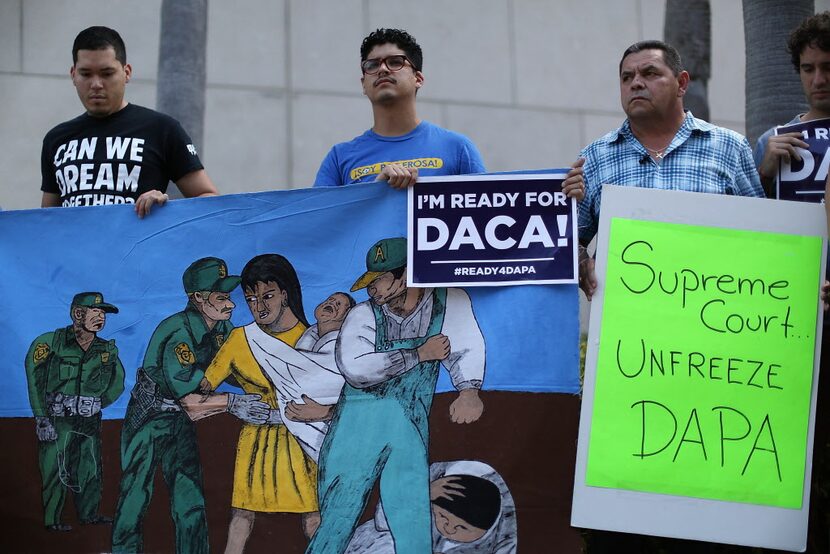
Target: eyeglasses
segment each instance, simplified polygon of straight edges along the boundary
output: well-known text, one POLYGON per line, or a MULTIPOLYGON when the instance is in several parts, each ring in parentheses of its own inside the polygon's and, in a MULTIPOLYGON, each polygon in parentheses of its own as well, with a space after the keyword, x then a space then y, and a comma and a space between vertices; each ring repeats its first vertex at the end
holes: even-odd
POLYGON ((361 68, 364 74, 372 75, 377 74, 381 67, 384 63, 390 72, 396 72, 400 70, 405 66, 407 62, 412 65, 411 61, 404 55, 394 55, 383 58, 379 58, 367 59, 361 63, 361 68))

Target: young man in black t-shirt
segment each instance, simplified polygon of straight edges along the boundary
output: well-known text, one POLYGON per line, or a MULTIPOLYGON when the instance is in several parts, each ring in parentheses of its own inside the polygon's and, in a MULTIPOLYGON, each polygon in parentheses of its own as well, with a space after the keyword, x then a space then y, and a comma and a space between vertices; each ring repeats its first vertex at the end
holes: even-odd
POLYGON ((91 27, 78 34, 73 45, 73 64, 70 75, 86 113, 53 128, 44 138, 41 159, 42 183, 42 207, 75 206, 134 203, 139 218, 149 213, 154 204, 162 205, 169 199, 165 192, 169 181, 174 181, 185 197, 217 195, 217 190, 205 171, 189 136, 175 119, 155 111, 128 103, 124 98, 125 88, 131 77, 131 66, 126 63, 126 49, 118 32, 106 27, 91 27))

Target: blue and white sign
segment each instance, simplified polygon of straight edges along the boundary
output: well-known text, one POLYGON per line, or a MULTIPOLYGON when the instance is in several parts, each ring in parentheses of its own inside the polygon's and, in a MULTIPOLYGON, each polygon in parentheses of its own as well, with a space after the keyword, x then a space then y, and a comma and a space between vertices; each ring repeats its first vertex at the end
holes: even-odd
POLYGON ((830 156, 826 155, 830 142, 830 119, 818 119, 802 123, 778 127, 776 131, 776 135, 794 132, 802 133, 801 139, 809 145, 809 149, 796 148, 801 160, 781 160, 777 180, 776 199, 821 203, 824 199, 825 184, 830 164, 830 156))
POLYGON ((508 174, 423 178, 409 189, 408 214, 408 281, 411 286, 474 286, 530 284, 576 283, 577 276, 576 204, 561 191, 565 173, 547 174, 508 174))

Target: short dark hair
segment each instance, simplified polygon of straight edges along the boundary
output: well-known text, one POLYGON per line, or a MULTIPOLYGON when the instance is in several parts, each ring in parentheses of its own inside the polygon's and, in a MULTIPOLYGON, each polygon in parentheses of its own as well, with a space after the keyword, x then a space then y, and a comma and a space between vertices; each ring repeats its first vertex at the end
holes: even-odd
POLYGON ((669 44, 659 40, 644 40, 631 45, 624 51, 619 64, 619 73, 621 73, 623 62, 627 56, 646 50, 661 50, 663 53, 663 61, 670 69, 674 76, 678 76, 683 70, 681 57, 676 48, 669 44))
POLYGON ((298 277, 292 265, 285 257, 278 254, 262 254, 251 259, 244 267, 241 273, 241 282, 243 290, 254 290, 257 282, 275 282, 281 290, 286 291, 288 306, 296 317, 307 327, 309 326, 304 310, 302 300, 302 293, 298 277))
POLYGON ((348 293, 341 291, 337 291, 332 294, 333 295, 341 295, 346 296, 349 307, 349 309, 353 308, 356 304, 356 302, 354 298, 348 293))
POLYGON ((806 19, 790 34, 787 45, 788 51, 791 55, 791 59, 796 71, 800 71, 800 56, 807 47, 817 48, 826 52, 830 52, 830 12, 825 11, 814 15, 806 19))
POLYGON ((404 52, 416 71, 422 71, 423 57, 421 48, 418 44, 414 37, 404 30, 379 28, 368 35, 363 41, 360 48, 361 62, 366 60, 371 50, 376 46, 389 43, 395 45, 404 52))
POLYGON ((488 530, 496 521, 501 511, 501 494, 497 486, 492 482, 486 479, 471 475, 461 474, 459 475, 446 475, 455 479, 454 485, 459 487, 457 491, 461 495, 452 495, 449 499, 442 496, 431 502, 448 511, 468 523, 480 529, 488 530))
POLYGON ((104 50, 110 47, 114 49, 116 59, 123 65, 127 64, 126 49, 125 44, 118 32, 110 28, 102 26, 92 26, 80 32, 75 39, 72 50, 73 64, 77 63, 77 54, 79 50, 104 50))

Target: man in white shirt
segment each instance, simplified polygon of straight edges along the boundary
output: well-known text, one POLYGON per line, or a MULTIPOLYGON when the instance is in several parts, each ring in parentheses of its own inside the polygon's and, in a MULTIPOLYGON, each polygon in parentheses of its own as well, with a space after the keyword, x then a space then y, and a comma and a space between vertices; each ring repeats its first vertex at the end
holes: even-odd
POLYGON ((484 377, 485 345, 468 296, 462 289, 408 288, 406 280, 406 239, 400 238, 380 240, 367 251, 367 270, 352 287, 353 291, 366 287, 370 299, 355 306, 345 318, 335 350, 337 366, 346 381, 320 452, 318 485, 322 522, 306 553, 345 551, 374 483, 380 479, 380 494, 398 554, 430 552, 432 539, 427 452, 429 413, 441 362, 448 370, 459 395, 450 407, 450 418, 457 423, 474 423, 484 411, 478 393, 484 377))

